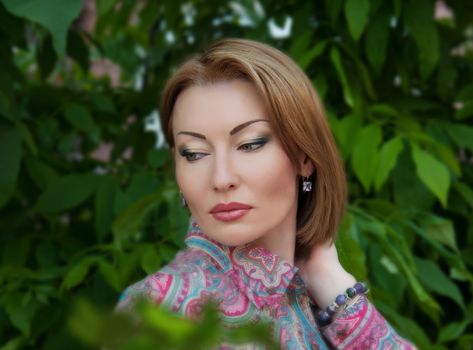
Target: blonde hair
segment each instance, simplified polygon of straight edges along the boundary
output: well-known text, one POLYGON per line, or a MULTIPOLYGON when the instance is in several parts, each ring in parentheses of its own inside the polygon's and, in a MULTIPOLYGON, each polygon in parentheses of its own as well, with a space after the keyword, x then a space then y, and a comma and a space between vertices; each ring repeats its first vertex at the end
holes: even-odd
POLYGON ((214 44, 201 54, 192 57, 179 67, 167 83, 163 91, 160 114, 163 131, 168 144, 173 148, 172 117, 174 105, 180 93, 190 86, 201 86, 224 81, 243 79, 254 84, 264 102, 272 128, 295 167, 300 171, 298 156, 302 150, 314 165, 315 171, 309 178, 313 185, 313 191, 308 193, 300 192, 298 198, 296 257, 306 257, 314 245, 335 240, 336 232, 345 212, 346 202, 346 181, 344 169, 335 141, 328 124, 323 106, 309 79, 293 60, 280 51, 266 44, 244 39, 223 39, 214 44))

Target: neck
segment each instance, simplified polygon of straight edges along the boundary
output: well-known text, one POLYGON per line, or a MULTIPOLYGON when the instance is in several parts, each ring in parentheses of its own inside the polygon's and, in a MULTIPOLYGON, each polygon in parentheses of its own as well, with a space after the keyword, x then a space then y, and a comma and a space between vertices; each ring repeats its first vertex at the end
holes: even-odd
POLYGON ((267 249, 274 254, 280 257, 294 266, 295 251, 296 235, 296 226, 295 222, 287 225, 289 227, 281 227, 276 231, 266 235, 263 237, 255 241, 255 245, 261 246, 267 249))

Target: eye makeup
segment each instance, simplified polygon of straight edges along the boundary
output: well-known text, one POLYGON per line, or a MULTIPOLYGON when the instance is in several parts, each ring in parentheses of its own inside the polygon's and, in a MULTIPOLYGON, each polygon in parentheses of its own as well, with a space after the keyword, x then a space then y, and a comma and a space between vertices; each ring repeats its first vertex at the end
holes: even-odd
POLYGON ((256 150, 262 147, 270 140, 270 136, 264 136, 252 140, 250 141, 246 141, 239 146, 238 147, 239 150, 242 150, 246 152, 251 152, 256 150))
MULTIPOLYGON (((265 136, 257 137, 251 140, 244 141, 237 146, 237 150, 239 150, 248 153, 255 151, 263 147, 267 143, 271 140, 270 134, 265 136)), ((186 146, 179 146, 178 149, 178 153, 183 157, 189 162, 194 162, 204 157, 210 153, 207 152, 200 152, 192 151, 191 148, 186 148, 186 146)))

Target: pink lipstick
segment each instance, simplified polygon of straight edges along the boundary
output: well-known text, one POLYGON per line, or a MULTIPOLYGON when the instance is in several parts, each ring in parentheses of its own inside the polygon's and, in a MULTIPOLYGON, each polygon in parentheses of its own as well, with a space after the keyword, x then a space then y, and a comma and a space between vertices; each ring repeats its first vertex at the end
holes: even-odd
POLYGON ((251 206, 244 204, 236 202, 230 202, 232 203, 225 204, 221 203, 213 207, 210 212, 215 219, 221 221, 227 222, 234 221, 239 219, 248 213, 252 208, 251 206))

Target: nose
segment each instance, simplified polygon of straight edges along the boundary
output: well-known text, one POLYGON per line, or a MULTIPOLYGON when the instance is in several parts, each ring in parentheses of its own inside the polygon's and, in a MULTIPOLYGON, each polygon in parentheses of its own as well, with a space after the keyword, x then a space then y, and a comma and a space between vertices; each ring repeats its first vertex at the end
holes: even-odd
POLYGON ((211 185, 214 191, 219 192, 223 192, 235 189, 238 187, 239 181, 239 176, 237 175, 235 167, 231 160, 229 156, 225 154, 216 155, 213 168, 212 181, 211 185))

